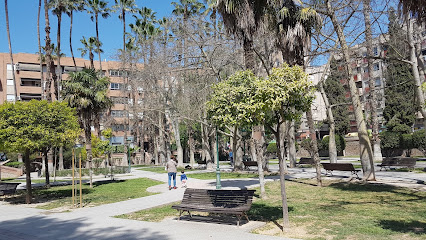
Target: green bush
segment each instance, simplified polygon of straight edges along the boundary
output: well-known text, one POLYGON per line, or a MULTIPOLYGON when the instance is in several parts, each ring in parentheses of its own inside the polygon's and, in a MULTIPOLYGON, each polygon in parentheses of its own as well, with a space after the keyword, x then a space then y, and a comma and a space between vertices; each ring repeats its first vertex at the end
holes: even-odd
POLYGON ((411 154, 411 149, 415 148, 414 147, 413 139, 413 135, 411 134, 402 134, 400 140, 400 147, 406 151, 407 156, 410 156, 411 154))
POLYGON ((381 146, 382 154, 385 157, 389 157, 400 156, 402 153, 401 142, 401 138, 402 138, 401 134, 397 132, 384 131, 380 133, 381 146))
POLYGON ((115 153, 124 153, 124 145, 115 145, 117 146, 112 146, 112 152, 115 153))
MULTIPOLYGON (((94 175, 99 175, 110 174, 111 170, 108 168, 93 168, 92 170, 94 175)), ((113 174, 118 174, 127 173, 128 169, 128 167, 126 166, 115 166, 117 167, 113 167, 113 174)), ((68 177, 72 176, 72 170, 68 169, 66 170, 56 171, 56 176, 61 177, 68 177)), ((84 169, 81 170, 83 176, 89 176, 89 169, 84 168, 84 169)), ((79 172, 79 169, 76 169, 76 173, 79 172)))
POLYGON ((18 168, 22 167, 24 164, 23 162, 13 161, 9 162, 4 165, 10 167, 18 168))
MULTIPOLYGON (((343 150, 345 149, 346 145, 345 138, 339 135, 336 135, 335 137, 336 149, 338 155, 341 156, 343 155, 343 150)), ((328 156, 329 146, 329 136, 325 136, 319 143, 318 146, 319 152, 322 152, 326 155, 324 156, 328 156)))
POLYGON ((425 154, 426 156, 426 139, 425 130, 423 129, 418 131, 417 131, 413 133, 412 139, 414 148, 416 148, 423 152, 423 154, 425 154))
POLYGON ((273 153, 273 154, 277 153, 277 146, 276 142, 272 142, 268 144, 266 152, 269 153, 273 153))

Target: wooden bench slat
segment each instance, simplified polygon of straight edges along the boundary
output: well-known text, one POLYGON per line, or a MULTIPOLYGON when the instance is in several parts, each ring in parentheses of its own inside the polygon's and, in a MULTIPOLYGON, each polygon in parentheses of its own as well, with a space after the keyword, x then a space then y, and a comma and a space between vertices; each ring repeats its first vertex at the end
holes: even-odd
POLYGON ((336 170, 337 171, 349 171, 353 174, 357 176, 359 178, 358 174, 356 174, 360 171, 359 169, 355 169, 352 163, 322 163, 323 167, 326 171, 328 173, 332 174, 332 171, 336 170))
POLYGON ((380 170, 387 167, 389 168, 393 166, 396 167, 401 167, 414 168, 416 164, 417 159, 413 158, 407 158, 394 157, 390 158, 385 158, 383 159, 381 164, 377 165, 378 166, 382 168, 380 170))

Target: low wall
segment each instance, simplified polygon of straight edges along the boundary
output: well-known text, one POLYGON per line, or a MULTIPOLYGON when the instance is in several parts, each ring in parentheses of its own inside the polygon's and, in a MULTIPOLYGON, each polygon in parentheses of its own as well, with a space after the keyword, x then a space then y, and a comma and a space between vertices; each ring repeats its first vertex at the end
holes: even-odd
POLYGON ((1 179, 11 178, 15 178, 19 177, 23 175, 23 170, 20 168, 16 168, 5 166, 1 166, 1 179))

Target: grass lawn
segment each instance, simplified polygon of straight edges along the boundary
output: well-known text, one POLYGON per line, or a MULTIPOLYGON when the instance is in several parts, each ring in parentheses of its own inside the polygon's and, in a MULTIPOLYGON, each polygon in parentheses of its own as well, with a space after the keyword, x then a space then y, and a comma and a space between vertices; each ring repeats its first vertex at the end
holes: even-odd
MULTIPOLYGON (((111 203, 142 197, 155 194, 145 191, 148 187, 161 184, 161 182, 145 178, 138 178, 140 179, 135 179, 119 181, 109 181, 95 182, 93 183, 94 187, 90 189, 89 184, 82 184, 83 198, 83 206, 88 207, 111 203)), ((33 189, 34 203, 39 203, 37 207, 43 209, 49 210, 57 208, 60 210, 67 210, 72 208, 72 188, 71 184, 66 186, 55 186, 48 189, 33 189)), ((15 203, 25 203, 25 191, 20 191, 21 194, 13 198, 8 198, 8 201, 15 203)), ((79 201, 79 197, 77 197, 77 202, 79 201)), ((79 188, 77 184, 77 189, 79 188)))
MULTIPOLYGON (((249 214, 251 220, 263 221, 267 223, 264 227, 254 230, 255 233, 311 240, 332 239, 342 239, 415 240, 426 239, 426 192, 417 192, 404 188, 388 186, 328 181, 324 182, 325 187, 320 188, 316 186, 314 180, 286 181, 291 229, 283 234, 277 224, 282 224, 282 212, 279 182, 267 182, 266 188, 268 200, 255 199, 249 214)), ((160 221, 166 217, 178 216, 177 210, 171 209, 172 203, 168 205, 120 216, 118 217, 146 221, 160 221)))
MULTIPOLYGON (((3 180, 1 181, 5 182, 13 182, 20 183, 24 183, 27 181, 24 179, 9 179, 5 181, 3 180)), ((31 179, 31 183, 33 184, 40 183, 44 183, 46 182, 45 179, 31 179)), ((53 178, 50 178, 50 183, 57 182, 67 182, 72 180, 59 180, 53 181, 53 178)), ((83 178, 83 180, 86 180, 86 178, 83 178)))

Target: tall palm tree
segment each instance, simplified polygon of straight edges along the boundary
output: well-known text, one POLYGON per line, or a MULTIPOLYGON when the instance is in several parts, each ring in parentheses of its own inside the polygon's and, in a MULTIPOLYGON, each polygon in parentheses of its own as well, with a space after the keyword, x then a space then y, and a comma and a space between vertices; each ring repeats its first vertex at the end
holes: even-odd
POLYGON ((84 9, 83 0, 67 0, 70 2, 68 2, 66 14, 69 16, 70 20, 70 21, 69 40, 71 56, 72 56, 74 67, 75 67, 75 71, 77 71, 77 67, 73 51, 72 42, 72 38, 73 20, 73 16, 75 11, 81 11, 84 9))
POLYGON ((104 51, 100 48, 102 45, 102 43, 98 41, 95 37, 89 37, 86 41, 86 39, 83 35, 83 39, 80 40, 84 47, 85 48, 78 48, 79 51, 81 51, 81 56, 84 57, 88 52, 89 54, 89 58, 92 70, 93 68, 94 70, 94 56, 93 52, 100 54, 104 51))
POLYGON ((9 25, 8 6, 8 2, 9 1, 5 0, 5 9, 6 25, 8 38, 9 50, 11 63, 12 71, 12 77, 14 85, 15 100, 13 101, 17 101, 18 96, 17 94, 17 90, 15 78, 15 68, 13 59, 13 55, 11 43, 10 32, 9 25))
POLYGON ((154 50, 153 41, 148 42, 151 38, 159 33, 160 29, 156 25, 158 22, 155 15, 156 13, 149 8, 143 7, 137 11, 139 15, 132 15, 135 19, 135 23, 129 24, 132 32, 136 35, 136 39, 137 43, 141 45, 142 55, 144 63, 147 63, 148 53, 146 49, 150 48, 149 49, 150 56, 151 58, 154 50))
POLYGON ((420 22, 426 22, 426 1, 424 0, 400 0, 400 5, 403 13, 406 15, 410 13, 412 13, 419 21, 420 22))
POLYGON ((37 23, 37 29, 38 43, 39 55, 40 73, 40 77, 42 93, 42 100, 45 100, 46 98, 44 87, 45 88, 43 73, 43 69, 42 52, 41 42, 40 33, 40 23, 41 5, 42 0, 39 0, 38 8, 37 23))
POLYGON ((119 19, 122 20, 123 24, 123 52, 125 52, 126 46, 126 12, 131 12, 131 13, 135 12, 135 9, 136 5, 134 0, 115 0, 116 5, 113 7, 116 9, 118 9, 119 13, 119 19))
MULTIPOLYGON (((100 43, 99 35, 98 20, 98 16, 100 15, 104 18, 106 18, 110 16, 110 10, 107 6, 107 2, 100 0, 87 0, 85 3, 88 8, 87 10, 90 15, 91 13, 91 21, 95 21, 96 31, 96 40, 100 43)), ((104 51, 100 51, 100 49, 99 48, 97 52, 99 58, 100 70, 102 70, 102 64, 101 53, 104 51)))
POLYGON ((108 77, 100 77, 99 72, 92 68, 87 70, 86 68, 78 72, 71 72, 67 80, 63 82, 63 89, 62 93, 64 101, 66 101, 70 107, 76 108, 79 119, 80 126, 84 129, 86 148, 90 174, 90 187, 92 187, 92 154, 91 150, 92 146, 91 127, 98 115, 103 111, 111 107, 112 103, 111 99, 106 95, 109 87, 110 81, 108 77))
POLYGON ((49 12, 49 8, 48 1, 44 0, 45 25, 45 47, 46 67, 45 88, 45 92, 46 100, 48 101, 52 101, 51 93, 52 73, 51 66, 52 68, 52 52, 50 36, 50 31, 49 12))

